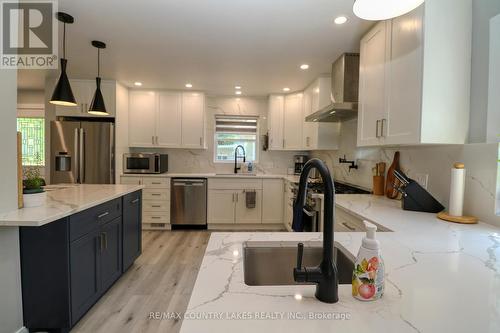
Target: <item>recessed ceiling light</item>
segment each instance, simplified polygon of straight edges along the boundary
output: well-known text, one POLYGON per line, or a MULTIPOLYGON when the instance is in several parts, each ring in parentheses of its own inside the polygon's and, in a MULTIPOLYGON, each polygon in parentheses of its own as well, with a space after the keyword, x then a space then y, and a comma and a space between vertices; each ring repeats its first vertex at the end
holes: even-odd
POLYGON ((137 82, 139 81, 135 82, 134 83, 135 86, 140 86, 138 87, 142 86, 142 82, 137 82))
POLYGON ((282 91, 286 92, 290 91, 290 88, 286 87, 282 89, 284 90, 282 91))
POLYGON ((340 25, 346 23, 348 20, 346 16, 339 16, 334 19, 334 23, 338 25, 340 25))
POLYGON ((295 294, 294 297, 296 300, 302 300, 302 295, 300 294, 295 294))
POLYGON ((241 95, 243 93, 240 91, 235 91, 236 96, 237 95, 241 95))
POLYGON ((194 86, 190 83, 186 83, 185 86, 187 88, 191 88, 194 86))
POLYGON ((306 70, 310 67, 309 66, 308 64, 302 64, 301 66, 300 64, 300 69, 305 70, 306 70))
POLYGON ((237 90, 240 90, 241 88, 241 86, 235 86, 236 91, 237 90))

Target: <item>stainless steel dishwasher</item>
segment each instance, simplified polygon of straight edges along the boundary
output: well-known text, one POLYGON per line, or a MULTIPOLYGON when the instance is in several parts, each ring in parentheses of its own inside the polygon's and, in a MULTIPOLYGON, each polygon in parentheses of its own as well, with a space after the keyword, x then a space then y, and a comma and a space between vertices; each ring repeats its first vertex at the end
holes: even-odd
POLYGON ((171 185, 171 222, 172 226, 188 225, 199 226, 207 224, 207 180, 199 178, 172 178, 171 185))

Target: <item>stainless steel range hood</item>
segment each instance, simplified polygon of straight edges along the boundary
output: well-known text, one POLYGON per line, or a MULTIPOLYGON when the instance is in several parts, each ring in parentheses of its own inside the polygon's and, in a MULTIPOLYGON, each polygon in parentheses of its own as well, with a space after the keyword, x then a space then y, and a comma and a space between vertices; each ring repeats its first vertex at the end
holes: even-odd
POLYGON ((359 54, 355 53, 346 53, 341 56, 332 64, 331 87, 331 95, 332 103, 318 111, 306 117, 306 121, 311 122, 338 122, 352 119, 357 117, 358 103, 359 75, 359 54))

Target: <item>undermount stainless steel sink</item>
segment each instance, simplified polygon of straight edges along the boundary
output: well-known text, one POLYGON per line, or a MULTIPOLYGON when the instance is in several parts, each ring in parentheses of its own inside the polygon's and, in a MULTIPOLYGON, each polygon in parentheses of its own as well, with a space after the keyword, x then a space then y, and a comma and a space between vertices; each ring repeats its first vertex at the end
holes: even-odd
MULTIPOLYGON (((243 244, 244 276, 245 284, 252 286, 283 285, 294 285, 299 284, 294 281, 293 274, 293 270, 296 265, 297 257, 297 242, 286 243, 280 242, 247 242, 243 244)), ((335 241, 334 254, 334 258, 338 272, 339 284, 351 284, 355 258, 335 241)), ((303 263, 303 267, 310 267, 319 265, 322 258, 322 242, 304 242, 303 263)))

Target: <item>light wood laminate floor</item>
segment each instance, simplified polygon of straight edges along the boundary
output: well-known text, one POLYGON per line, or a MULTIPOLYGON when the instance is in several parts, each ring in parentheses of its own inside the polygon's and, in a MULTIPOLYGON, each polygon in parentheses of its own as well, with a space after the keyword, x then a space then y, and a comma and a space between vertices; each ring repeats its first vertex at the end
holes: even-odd
POLYGON ((88 333, 104 332, 108 333, 121 332, 161 332, 174 333, 179 331, 182 321, 173 319, 154 320, 149 318, 151 312, 178 312, 182 313, 186 310, 190 297, 210 234, 208 231, 143 231, 143 252, 133 265, 80 321, 71 332, 88 333))

